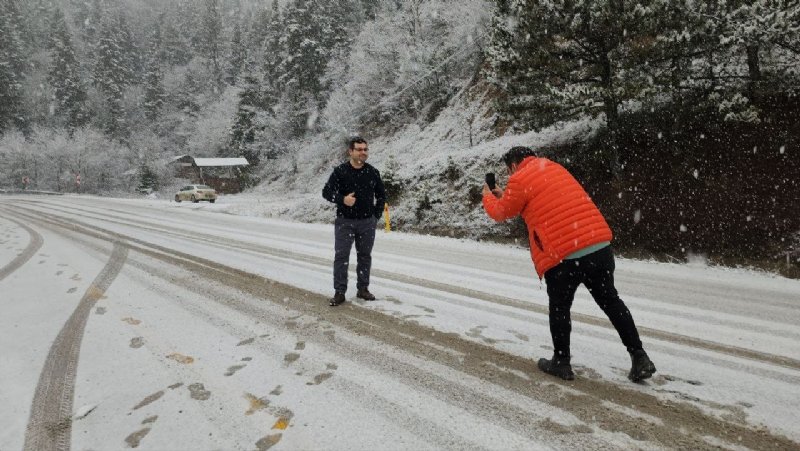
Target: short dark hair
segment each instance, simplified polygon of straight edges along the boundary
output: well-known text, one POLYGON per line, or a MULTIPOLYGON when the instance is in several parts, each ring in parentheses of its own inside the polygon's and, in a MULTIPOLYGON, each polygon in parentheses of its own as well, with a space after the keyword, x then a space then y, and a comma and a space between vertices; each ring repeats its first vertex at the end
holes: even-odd
POLYGON ((533 156, 537 156, 534 150, 528 147, 522 146, 514 146, 510 150, 504 154, 501 160, 507 167, 511 167, 512 164, 517 164, 521 163, 524 159, 533 156))
POLYGON ((351 150, 355 148, 355 144, 357 143, 362 144, 367 144, 366 140, 360 136, 354 136, 348 139, 348 149, 351 150))

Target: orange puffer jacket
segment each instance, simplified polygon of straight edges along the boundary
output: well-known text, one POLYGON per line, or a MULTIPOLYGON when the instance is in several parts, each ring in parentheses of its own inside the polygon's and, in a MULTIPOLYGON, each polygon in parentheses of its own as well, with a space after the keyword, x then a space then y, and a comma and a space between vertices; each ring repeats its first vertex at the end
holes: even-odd
POLYGON ((502 221, 521 214, 527 225, 532 257, 537 273, 541 279, 545 272, 558 264, 567 256, 572 253, 592 245, 612 240, 612 232, 601 213, 577 180, 562 166, 545 158, 529 157, 520 163, 515 173, 511 176, 501 199, 489 194, 483 196, 483 206, 488 215, 496 221, 502 221))

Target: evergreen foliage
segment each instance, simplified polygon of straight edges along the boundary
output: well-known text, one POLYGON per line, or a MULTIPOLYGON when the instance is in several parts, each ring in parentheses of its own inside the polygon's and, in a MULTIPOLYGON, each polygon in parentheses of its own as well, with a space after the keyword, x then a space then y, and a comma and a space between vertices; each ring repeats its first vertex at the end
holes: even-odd
POLYGON ((162 41, 161 36, 160 27, 157 25, 152 34, 150 49, 147 59, 144 87, 145 91, 144 98, 144 106, 146 118, 154 122, 158 117, 165 102, 166 96, 163 85, 163 74, 161 68, 162 55, 161 48, 162 41))
POLYGON ((251 146, 255 140, 256 128, 256 115, 259 108, 260 100, 258 83, 256 78, 250 72, 243 75, 243 81, 245 85, 239 96, 239 103, 234 124, 231 130, 231 139, 229 147, 223 156, 228 156, 232 157, 243 156, 247 159, 251 166, 257 166, 260 161, 259 151, 251 146))
POLYGON ((25 56, 23 44, 21 39, 22 33, 19 11, 16 4, 16 0, 1 0, 0 5, 0 134, 13 127, 24 131, 28 131, 28 119, 23 107, 23 100, 22 85, 25 75, 25 56))
POLYGON ((233 34, 231 39, 229 56, 227 63, 227 73, 226 82, 230 85, 234 85, 236 84, 243 69, 247 58, 247 50, 244 45, 241 27, 237 22, 234 29, 233 34))
POLYGON ((53 63, 49 73, 48 79, 53 89, 53 113, 61 117, 64 125, 72 131, 88 122, 88 113, 86 103, 88 97, 81 78, 81 72, 64 15, 60 9, 56 9, 52 20, 51 31, 51 47, 53 54, 53 63))
POLYGON ((385 188, 387 203, 391 206, 395 204, 399 199, 404 190, 404 184, 397 173, 399 169, 399 164, 393 155, 388 158, 384 168, 381 172, 381 177, 385 188))
POLYGON ((652 0, 635 2, 623 0, 500 0, 490 29, 491 41, 487 49, 488 77, 503 93, 499 108, 524 129, 536 128, 576 116, 603 114, 612 133, 618 128, 621 113, 642 104, 653 106, 675 104, 681 107, 716 108, 727 120, 758 121, 758 99, 779 94, 795 95, 798 85, 797 50, 791 42, 797 42, 800 7, 796 2, 760 0, 756 1, 732 1, 652 0))
POLYGON ((222 89, 223 79, 221 43, 222 35, 222 21, 219 2, 218 0, 204 0, 204 7, 202 17, 202 22, 201 32, 197 33, 199 37, 199 49, 203 55, 208 59, 211 65, 216 83, 218 92, 222 89))
POLYGON ((87 59, 86 63, 92 66, 96 56, 97 47, 99 40, 103 12, 108 10, 104 0, 71 0, 74 3, 72 16, 74 20, 74 24, 77 28, 80 39, 84 46, 84 52, 87 59))
POLYGON ((158 190, 159 186, 158 177, 155 171, 154 171, 147 165, 143 163, 139 168, 139 184, 137 187, 137 191, 144 193, 149 193, 158 190))
POLYGON ((107 116, 104 121, 104 129, 111 136, 117 138, 123 138, 129 131, 126 126, 126 115, 123 103, 124 92, 130 78, 125 56, 122 52, 122 47, 118 38, 115 20, 106 18, 102 24, 100 38, 97 49, 97 58, 94 73, 94 81, 101 93, 107 109, 107 116))
POLYGON ((192 59, 193 54, 191 46, 191 34, 184 34, 180 28, 184 25, 179 21, 180 11, 169 11, 162 14, 158 22, 161 35, 161 51, 160 58, 163 63, 176 66, 185 65, 192 59))
POLYGON ((261 95, 263 102, 262 107, 269 113, 277 103, 280 97, 280 93, 279 72, 284 54, 281 47, 281 39, 283 23, 281 12, 277 1, 273 1, 269 21, 264 25, 261 44, 263 55, 262 59, 263 63, 261 70, 262 77, 261 84, 261 95))

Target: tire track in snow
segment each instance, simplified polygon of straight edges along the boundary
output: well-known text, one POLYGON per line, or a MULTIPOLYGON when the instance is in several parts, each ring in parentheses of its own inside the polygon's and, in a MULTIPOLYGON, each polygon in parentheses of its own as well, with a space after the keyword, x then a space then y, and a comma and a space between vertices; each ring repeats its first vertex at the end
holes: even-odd
MULTIPOLYGON (((43 239, 40 234, 22 222, 10 217, 6 216, 7 219, 23 228, 30 235, 31 239, 25 249, 16 257, 10 262, 1 268, 0 269, 0 280, 2 280, 18 269, 31 259, 41 247, 43 243, 43 239)), ((6 212, 8 210, 2 209, 6 212)))
POLYGON ((48 451, 53 450, 66 451, 70 449, 74 385, 81 343, 87 321, 92 309, 118 275, 127 260, 128 248, 124 244, 114 241, 110 259, 86 291, 78 305, 59 333, 51 347, 37 385, 32 403, 31 411, 26 431, 24 450, 48 451))
MULTIPOLYGON (((331 315, 324 296, 297 288, 209 260, 130 237, 126 237, 99 227, 87 225, 71 219, 67 222, 56 216, 40 212, 40 219, 59 227, 106 240, 129 239, 131 249, 198 274, 205 280, 232 288, 269 302, 289 298, 291 302, 282 304, 306 315, 320 317, 357 335, 366 336, 403 350, 415 356, 445 365, 533 400, 546 403, 574 415, 584 423, 611 432, 623 433, 635 440, 687 449, 715 449, 721 446, 741 446, 753 449, 795 449, 800 444, 780 434, 746 423, 718 418, 687 402, 661 400, 654 394, 633 389, 608 381, 584 378, 568 383, 558 381, 537 372, 531 360, 464 339, 456 334, 442 333, 416 323, 389 317, 380 312, 351 304, 341 307, 342 314, 331 315), (465 356, 463 360, 454 359, 452 351, 465 356)), ((456 393, 454 402, 460 403, 470 399, 478 405, 492 405, 491 401, 481 399, 481 394, 467 391, 456 393)), ((524 415, 520 416, 512 415, 505 418, 511 426, 531 428, 524 415)), ((226 304, 238 310, 244 306, 226 304)), ((412 374, 415 368, 409 367, 407 371, 412 374)))
MULTIPOLYGON (((126 226, 136 223, 144 229, 161 234, 168 234, 186 240, 191 240, 222 248, 235 248, 243 251, 264 254, 286 260, 299 261, 322 266, 329 271, 331 261, 327 259, 303 254, 287 250, 195 232, 188 234, 177 229, 167 228, 157 224, 109 215, 93 218, 126 226)), ((638 330, 641 336, 727 355, 784 367, 800 371, 800 360, 792 358, 714 342, 656 329, 638 326, 638 330)), ((467 288, 377 269, 372 269, 373 276, 411 285, 472 298, 542 315, 547 318, 549 307, 467 288)), ((600 318, 584 314, 572 312, 572 321, 612 330, 613 328, 606 318, 600 318)), ((100 230, 101 228, 79 221, 77 223, 100 230)), ((77 209, 64 209, 63 213, 74 214, 77 209)), ((750 327, 746 325, 732 324, 732 327, 750 327)), ((85 211, 94 215, 100 215, 94 211, 85 211)), ((45 214, 37 210, 27 210, 42 214, 45 214)), ((61 221, 67 219, 60 216, 61 221)))

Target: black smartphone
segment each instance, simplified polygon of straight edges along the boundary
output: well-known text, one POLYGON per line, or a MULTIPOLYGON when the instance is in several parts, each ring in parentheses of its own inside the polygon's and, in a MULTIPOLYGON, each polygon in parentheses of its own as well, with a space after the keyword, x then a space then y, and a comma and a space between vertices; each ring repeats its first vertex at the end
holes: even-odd
POLYGON ((491 190, 494 190, 496 187, 496 178, 494 173, 487 173, 485 177, 485 179, 486 183, 491 190))

